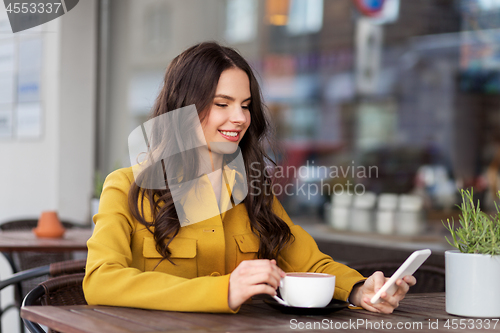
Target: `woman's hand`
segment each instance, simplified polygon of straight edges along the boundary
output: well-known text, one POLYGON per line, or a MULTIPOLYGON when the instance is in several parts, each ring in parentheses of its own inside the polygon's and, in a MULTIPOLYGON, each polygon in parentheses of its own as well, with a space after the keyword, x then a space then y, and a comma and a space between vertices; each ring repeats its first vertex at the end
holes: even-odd
POLYGON ((392 313, 394 309, 398 307, 400 301, 404 298, 410 287, 416 284, 416 279, 412 276, 406 276, 396 281, 397 290, 393 296, 389 296, 386 292, 382 293, 381 298, 382 301, 377 304, 372 304, 370 300, 389 278, 385 278, 382 272, 378 271, 372 275, 362 284, 355 286, 352 291, 349 298, 354 305, 360 306, 372 312, 385 313, 392 313))
POLYGON ((254 260, 242 261, 230 275, 229 286, 228 304, 231 309, 235 310, 243 303, 252 296, 259 294, 268 294, 272 296, 276 295, 276 290, 280 283, 281 278, 285 276, 285 274, 276 264, 275 260, 260 259, 258 260, 254 260))

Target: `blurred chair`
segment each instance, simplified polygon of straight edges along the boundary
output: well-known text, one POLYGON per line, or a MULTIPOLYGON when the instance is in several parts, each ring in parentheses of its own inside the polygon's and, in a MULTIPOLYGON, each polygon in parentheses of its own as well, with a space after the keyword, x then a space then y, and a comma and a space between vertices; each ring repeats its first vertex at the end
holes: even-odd
MULTIPOLYGON (((84 273, 85 271, 86 260, 70 260, 68 261, 59 262, 18 272, 7 279, 0 281, 0 291, 6 287, 12 285, 16 285, 21 282, 40 277, 45 277, 44 280, 48 277, 55 277, 78 273, 84 273)), ((16 306, 16 304, 12 304, 0 310, 0 318, 8 310, 16 306)), ((21 332, 23 332, 24 326, 22 320, 20 321, 21 332)), ((1 319, 0 322, 0 332, 2 331, 1 324, 1 319)))
MULTIPOLYGON (((15 273, 57 262, 71 260, 72 256, 71 252, 60 252, 56 253, 48 252, 21 251, 17 252, 2 252, 9 263, 14 274, 15 273)), ((30 230, 36 227, 39 219, 24 219, 6 222, 0 225, 0 231, 30 230)), ((42 281, 46 280, 46 276, 45 278, 26 280, 16 285, 16 290, 15 295, 16 303, 19 307, 22 300, 26 294, 42 281)), ((71 229, 75 227, 75 224, 67 221, 62 221, 64 228, 71 229)))
MULTIPOLYGON (((9 286, 14 284, 17 285, 22 281, 30 279, 44 275, 48 275, 50 271, 50 266, 46 265, 41 267, 35 268, 21 272, 15 273, 9 278, 5 280, 0 280, 0 291, 9 286)), ((2 315, 12 308, 16 307, 16 304, 11 304, 6 307, 1 309, 0 310, 0 333, 2 332, 2 321, 1 319, 2 315)), ((19 332, 23 332, 22 320, 20 323, 21 331, 19 332)))
MULTIPOLYGON (((442 267, 433 266, 423 264, 413 275, 417 281, 416 285, 410 288, 409 293, 418 293, 441 292, 445 292, 445 269, 442 267)), ((356 270, 365 277, 372 275, 375 271, 382 271, 386 277, 390 277, 400 266, 402 262, 371 262, 369 263, 357 263, 349 264, 350 267, 356 270)))
MULTIPOLYGON (((67 305, 87 305, 84 295, 82 285, 85 273, 74 274, 61 276, 45 281, 40 284, 27 294, 21 306, 40 305, 64 306, 67 305)), ((45 331, 36 323, 23 319, 25 325, 31 333, 45 333, 45 331)), ((50 329, 49 329, 49 332, 56 332, 50 329)))

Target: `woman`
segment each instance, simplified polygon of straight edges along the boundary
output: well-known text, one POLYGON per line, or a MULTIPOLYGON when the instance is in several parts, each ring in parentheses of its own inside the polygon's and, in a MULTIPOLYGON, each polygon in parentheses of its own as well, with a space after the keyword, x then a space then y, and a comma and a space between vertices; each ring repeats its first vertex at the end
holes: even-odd
POLYGON ((258 84, 249 65, 235 50, 212 43, 201 43, 190 48, 174 59, 166 71, 163 87, 156 101, 147 131, 141 127, 149 150, 144 161, 132 167, 115 171, 106 178, 98 214, 94 215, 95 231, 88 243, 87 269, 83 285, 87 303, 176 311, 237 312, 242 303, 256 294, 275 295, 281 278, 288 272, 321 272, 337 275, 334 297, 375 312, 391 313, 415 281, 411 275, 397 281, 398 290, 394 296, 382 295, 383 302, 373 305, 368 301, 386 280, 380 271, 366 279, 358 273, 319 251, 315 242, 300 226, 294 225, 278 201, 270 194, 271 180, 264 170, 270 160, 263 148, 269 125, 264 113, 258 84))

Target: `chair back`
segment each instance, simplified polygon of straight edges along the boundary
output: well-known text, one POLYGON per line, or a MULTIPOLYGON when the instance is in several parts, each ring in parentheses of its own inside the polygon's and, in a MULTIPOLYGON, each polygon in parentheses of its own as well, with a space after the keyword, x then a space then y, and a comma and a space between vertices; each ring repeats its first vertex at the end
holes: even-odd
POLYGON ((80 260, 70 260, 59 262, 57 262, 50 264, 50 277, 57 277, 63 275, 67 275, 81 273, 85 273, 86 259, 82 259, 80 260))
POLYGON ((41 305, 51 305, 55 306, 72 305, 86 305, 87 303, 84 296, 82 285, 85 274, 83 273, 76 273, 78 274, 64 275, 48 280, 40 284, 44 289, 45 293, 40 299, 41 305))
POLYGON ((86 260, 85 259, 81 260, 72 260, 54 263, 49 265, 46 265, 15 273, 15 274, 4 280, 0 280, 0 291, 6 287, 15 284, 31 279, 43 276, 57 277, 63 275, 67 275, 79 273, 85 273, 86 260))
MULTIPOLYGON (((84 295, 82 285, 85 274, 83 273, 78 273, 76 274, 64 275, 53 278, 42 283, 28 293, 23 302, 22 306, 39 305, 63 306, 66 305, 87 305, 84 295)), ((33 333, 40 333, 44 331, 38 324, 25 319, 23 319, 26 327, 33 333)), ((48 332, 54 332, 52 329, 48 332)))

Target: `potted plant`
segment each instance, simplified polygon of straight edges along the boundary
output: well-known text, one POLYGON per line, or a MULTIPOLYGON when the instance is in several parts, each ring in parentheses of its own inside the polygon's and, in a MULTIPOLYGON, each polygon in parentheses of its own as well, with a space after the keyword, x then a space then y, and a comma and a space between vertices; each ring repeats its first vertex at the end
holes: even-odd
POLYGON ((443 223, 451 235, 451 240, 446 238, 449 243, 458 250, 445 251, 446 289, 446 311, 451 314, 470 317, 500 317, 500 210, 496 204, 496 215, 489 215, 481 211, 479 202, 475 205, 473 199, 473 191, 461 190, 462 202, 460 206, 461 214, 459 220, 460 226, 456 229, 453 221, 447 220, 447 225, 443 223))
MULTIPOLYGON (((91 200, 91 220, 95 214, 97 214, 100 201, 100 197, 103 189, 104 180, 100 171, 96 171, 95 173, 94 186, 93 196, 91 200)), ((91 228, 95 227, 94 226, 94 224, 92 220, 91 222, 91 228)))

